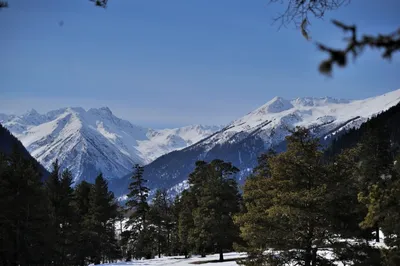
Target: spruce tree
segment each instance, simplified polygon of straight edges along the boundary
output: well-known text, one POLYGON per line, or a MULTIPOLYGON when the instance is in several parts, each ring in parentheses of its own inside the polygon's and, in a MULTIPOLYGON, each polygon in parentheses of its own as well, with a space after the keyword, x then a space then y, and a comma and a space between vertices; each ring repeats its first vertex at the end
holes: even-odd
POLYGON ((60 209, 62 199, 61 198, 60 167, 57 159, 56 161, 52 163, 52 170, 45 183, 46 191, 48 199, 50 203, 51 211, 52 222, 51 227, 49 230, 52 234, 53 243, 52 248, 53 248, 52 257, 55 264, 62 265, 62 248, 63 246, 61 234, 61 207, 60 209))
POLYGON ((90 196, 93 185, 86 182, 87 181, 83 181, 77 185, 74 190, 74 207, 76 211, 74 227, 75 241, 73 248, 73 254, 75 254, 75 261, 77 265, 83 266, 88 264, 88 260, 91 256, 92 251, 90 237, 90 225, 85 221, 89 221, 90 200, 90 196))
POLYGON ((72 186, 73 181, 72 174, 67 168, 62 173, 61 178, 59 184, 60 185, 59 190, 60 195, 59 196, 60 201, 59 206, 60 210, 59 211, 60 231, 59 235, 60 239, 60 251, 61 255, 60 260, 63 265, 70 265, 74 260, 75 255, 73 252, 73 246, 76 240, 75 235, 73 230, 73 226, 75 222, 75 216, 76 214, 73 203, 74 197, 72 186))
POLYGON ((92 247, 92 252, 91 259, 94 263, 98 264, 114 258, 118 248, 115 233, 115 221, 118 215, 117 210, 117 205, 115 199, 114 194, 108 190, 108 186, 107 182, 100 173, 96 178, 95 183, 90 191, 89 200, 90 207, 86 222, 86 226, 88 227, 90 234, 90 239, 92 247))
POLYGON ((171 220, 170 205, 168 201, 167 194, 166 190, 158 189, 155 194, 152 203, 150 207, 149 215, 149 219, 155 230, 156 246, 157 254, 160 259, 162 253, 170 253, 170 242, 171 224, 171 220))
POLYGON ((129 218, 126 225, 128 230, 123 235, 125 244, 128 246, 128 254, 136 258, 152 258, 152 243, 151 239, 152 230, 148 226, 148 216, 150 208, 147 201, 149 190, 145 185, 147 181, 143 179, 143 167, 137 164, 134 167, 134 172, 131 178, 132 180, 129 186, 129 192, 127 196, 128 198, 126 204, 127 210, 129 214, 129 218))

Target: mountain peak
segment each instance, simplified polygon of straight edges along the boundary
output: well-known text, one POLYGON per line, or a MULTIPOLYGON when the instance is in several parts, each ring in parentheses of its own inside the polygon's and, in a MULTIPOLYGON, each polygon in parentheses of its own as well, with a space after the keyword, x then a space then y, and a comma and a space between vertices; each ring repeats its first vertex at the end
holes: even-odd
POLYGON ((32 107, 31 109, 25 112, 24 115, 25 116, 35 116, 40 114, 34 109, 32 107))
POLYGON ((293 106, 291 102, 281 97, 277 96, 276 96, 260 108, 259 108, 257 112, 258 114, 261 113, 265 114, 266 113, 279 113, 290 109, 294 107, 293 106))
POLYGON ((99 108, 100 111, 109 115, 112 115, 113 114, 111 110, 109 109, 111 108, 106 107, 103 107, 99 108))
POLYGON ((101 107, 99 108, 92 108, 88 110, 89 113, 96 114, 102 114, 108 116, 112 116, 113 114, 111 110, 109 109, 111 108, 105 107, 101 107))

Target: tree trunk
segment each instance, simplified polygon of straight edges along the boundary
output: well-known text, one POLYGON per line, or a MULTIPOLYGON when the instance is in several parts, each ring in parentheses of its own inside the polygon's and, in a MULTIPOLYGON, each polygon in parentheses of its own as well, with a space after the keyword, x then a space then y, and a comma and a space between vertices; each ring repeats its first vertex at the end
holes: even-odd
POLYGON ((316 248, 312 248, 312 266, 316 266, 317 264, 317 248, 315 247, 316 248))
POLYGON ((223 252, 222 248, 221 250, 220 248, 219 255, 219 260, 220 262, 224 261, 223 252))
POLYGON ((160 241, 161 235, 159 230, 158 233, 158 257, 161 258, 161 239, 160 241))
POLYGON ((305 251, 305 256, 304 261, 305 259, 305 264, 303 265, 307 266, 311 266, 311 260, 312 256, 311 251, 311 247, 307 247, 305 251))
POLYGON ((379 225, 378 227, 377 225, 376 230, 376 234, 375 238, 376 242, 380 242, 379 225))

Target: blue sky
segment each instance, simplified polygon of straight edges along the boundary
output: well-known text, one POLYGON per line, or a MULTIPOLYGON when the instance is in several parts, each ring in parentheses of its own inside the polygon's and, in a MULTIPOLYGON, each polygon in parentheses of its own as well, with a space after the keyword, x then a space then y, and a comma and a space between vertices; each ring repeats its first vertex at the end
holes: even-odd
MULTIPOLYGON (((278 30, 278 25, 272 25, 272 18, 286 7, 280 4, 268 5, 268 0, 109 0, 108 9, 95 8, 92 2, 81 0, 38 0, 9 0, 10 8, 0 11, 0 112, 19 114, 32 107, 41 112, 67 106, 80 106, 85 108, 107 106, 118 116, 140 125, 159 128, 180 126, 190 124, 225 124, 249 112, 276 96, 291 98, 310 96, 320 97, 327 96, 356 99, 370 97, 400 88, 400 57, 396 54, 391 62, 382 61, 377 51, 366 51, 362 57, 345 69, 335 69, 333 79, 318 74, 317 65, 325 56, 316 49, 314 42, 307 42, 293 26, 278 30)), ((313 20, 310 30, 313 40, 341 48, 343 33, 330 24, 330 18, 336 18, 349 23, 357 23, 362 33, 393 32, 400 24, 400 0, 353 0, 349 5, 327 15, 324 20, 313 20)))

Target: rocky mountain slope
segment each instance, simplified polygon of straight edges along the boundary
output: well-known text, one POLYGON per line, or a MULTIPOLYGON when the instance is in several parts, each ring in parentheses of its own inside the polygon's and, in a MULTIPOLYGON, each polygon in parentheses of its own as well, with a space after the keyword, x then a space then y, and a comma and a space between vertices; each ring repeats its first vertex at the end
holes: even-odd
POLYGON ((53 161, 57 158, 61 164, 62 168, 68 167, 73 173, 75 182, 82 180, 92 181, 95 177, 101 171, 105 177, 109 179, 121 177, 130 172, 134 163, 147 164, 164 154, 187 147, 221 129, 217 127, 196 125, 173 129, 154 130, 134 125, 113 115, 109 108, 104 107, 99 109, 67 108, 51 111, 45 114, 39 114, 34 109, 20 116, 0 114, 0 122, 21 141, 28 151, 44 166, 49 169, 53 161))
MULTIPOLYGON (((373 116, 394 106, 400 102, 400 89, 386 94, 362 100, 348 100, 329 98, 299 98, 291 100, 276 97, 259 108, 236 120, 224 128, 187 148, 164 155, 145 166, 145 177, 148 181, 151 188, 165 187, 172 192, 178 192, 187 185, 186 180, 189 174, 194 168, 195 161, 200 160, 208 161, 217 158, 231 162, 240 169, 239 181, 248 175, 257 162, 257 157, 271 147, 278 151, 283 150, 285 146, 284 139, 295 126, 303 126, 311 129, 314 134, 326 143, 334 136, 351 128, 356 128, 373 116)), ((127 177, 112 182, 112 187, 117 194, 124 194, 129 181, 127 177)))

